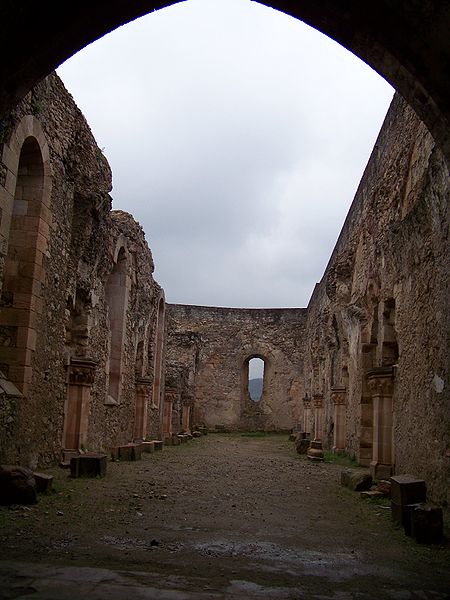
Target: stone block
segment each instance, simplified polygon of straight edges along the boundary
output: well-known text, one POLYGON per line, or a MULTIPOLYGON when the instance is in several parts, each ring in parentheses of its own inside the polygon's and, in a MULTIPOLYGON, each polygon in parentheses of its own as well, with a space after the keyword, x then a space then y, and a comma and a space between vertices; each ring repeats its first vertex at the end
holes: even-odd
POLYGON ((36 485, 36 491, 39 493, 50 493, 52 490, 54 477, 47 474, 34 472, 33 475, 36 485))
POLYGON ((398 475, 390 477, 391 487, 391 498, 392 502, 398 505, 407 505, 411 504, 422 503, 426 501, 426 485, 424 480, 415 478, 409 475, 398 475))
POLYGON ((176 436, 180 441, 182 443, 186 443, 188 440, 187 436, 186 436, 183 434, 179 434, 176 436))
POLYGON ((353 491, 364 491, 369 490, 372 485, 372 478, 370 474, 366 472, 353 470, 354 469, 346 469, 341 472, 341 485, 346 487, 353 491))
POLYGON ((289 436, 289 441, 291 441, 295 442, 297 439, 298 435, 295 433, 291 433, 289 436))
POLYGON ((163 450, 164 442, 161 440, 153 440, 154 450, 157 451, 161 451, 163 450))
POLYGON ((37 502, 36 487, 36 483, 31 470, 25 467, 4 465, 0 467, 0 505, 21 504, 34 504, 37 502))
POLYGON ((111 456, 113 460, 134 461, 141 459, 141 451, 140 444, 128 444, 111 448, 111 456))
POLYGON ((310 440, 305 438, 297 440, 296 445, 296 449, 297 453, 302 454, 306 454, 309 448, 310 444, 310 440))
POLYGON ((141 452, 148 453, 153 453, 155 450, 155 445, 154 441, 145 441, 140 444, 141 448, 141 452))
POLYGON ((70 465, 71 477, 75 478, 86 477, 86 478, 103 477, 106 475, 107 462, 107 458, 106 454, 96 453, 85 453, 71 458, 70 465))
POLYGON ((440 543, 443 538, 443 512, 441 507, 430 503, 421 503, 414 506, 410 512, 410 518, 411 534, 417 542, 427 544, 440 543))
POLYGON ((193 438, 197 438, 202 437, 202 433, 200 431, 194 430, 192 433, 193 438))

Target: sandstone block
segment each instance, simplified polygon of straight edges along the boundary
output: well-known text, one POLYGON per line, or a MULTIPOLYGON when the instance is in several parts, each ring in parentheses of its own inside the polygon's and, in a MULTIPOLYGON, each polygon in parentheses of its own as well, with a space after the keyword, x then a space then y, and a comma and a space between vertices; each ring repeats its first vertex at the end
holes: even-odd
POLYGON ((199 431, 193 431, 192 434, 193 438, 197 438, 202 437, 202 433, 199 431))
POLYGON ((141 451, 140 444, 128 444, 111 448, 111 456, 113 460, 135 461, 141 459, 141 451))
POLYGON ((31 470, 24 467, 16 466, 0 466, 0 505, 21 504, 33 504, 37 502, 36 489, 36 483, 31 470))
POLYGON ((424 480, 418 479, 408 475, 398 475, 390 478, 391 486, 391 496, 392 502, 398 505, 405 505, 426 502, 426 485, 424 480))
POLYGON ((157 451, 161 451, 163 450, 164 442, 161 440, 153 440, 154 450, 157 451))
POLYGON ((36 491, 39 493, 50 493, 52 490, 54 477, 47 474, 34 472, 33 474, 36 484, 36 491))
POLYGON ((70 465, 71 477, 75 478, 86 477, 104 477, 106 474, 107 462, 107 458, 106 454, 94 453, 85 453, 71 458, 70 465))
POLYGON ((148 453, 153 453, 155 450, 154 442, 152 441, 145 441, 140 444, 141 448, 141 452, 148 453))

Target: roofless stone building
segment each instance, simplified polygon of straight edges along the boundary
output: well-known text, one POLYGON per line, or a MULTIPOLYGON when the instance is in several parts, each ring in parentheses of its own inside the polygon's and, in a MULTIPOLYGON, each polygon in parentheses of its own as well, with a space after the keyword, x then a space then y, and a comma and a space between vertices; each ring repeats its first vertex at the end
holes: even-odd
POLYGON ((0 319, 0 460, 32 466, 54 463, 83 448, 97 450, 189 429, 194 421, 231 429, 277 430, 300 426, 331 449, 349 452, 380 478, 404 471, 426 479, 432 498, 448 503, 450 462, 448 234, 449 178, 445 158, 422 122, 398 95, 393 101, 330 261, 306 308, 270 310, 233 309, 166 305, 162 289, 153 279, 153 260, 141 228, 128 213, 110 210, 111 172, 85 121, 58 78, 52 74, 35 87, 1 122, 0 145, 0 276, 2 285, 0 319), (259 404, 249 399, 247 381, 248 361, 257 356, 265 362, 264 389, 259 404))

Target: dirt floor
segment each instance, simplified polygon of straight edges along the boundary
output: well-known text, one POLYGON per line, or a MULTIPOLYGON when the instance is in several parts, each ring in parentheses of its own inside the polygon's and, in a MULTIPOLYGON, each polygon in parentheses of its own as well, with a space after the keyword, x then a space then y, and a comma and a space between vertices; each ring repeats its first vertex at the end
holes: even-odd
POLYGON ((257 436, 232 434, 212 434, 176 447, 165 447, 163 452, 143 455, 143 460, 133 463, 108 463, 106 479, 69 479, 67 471, 54 469, 56 494, 41 497, 37 506, 0 508, 0 598, 76 598, 82 590, 91 598, 245 598, 358 599, 441 600, 450 598, 450 543, 430 547, 418 545, 392 523, 388 502, 376 503, 360 499, 360 495, 338 485, 342 466, 333 462, 313 463, 295 453, 294 445, 283 435, 257 436), (46 592, 35 583, 40 577, 49 579, 51 570, 64 580, 64 593, 46 592), (108 581, 113 585, 128 585, 127 592, 101 594, 99 583, 108 581), (82 586, 94 579, 97 596, 82 586))

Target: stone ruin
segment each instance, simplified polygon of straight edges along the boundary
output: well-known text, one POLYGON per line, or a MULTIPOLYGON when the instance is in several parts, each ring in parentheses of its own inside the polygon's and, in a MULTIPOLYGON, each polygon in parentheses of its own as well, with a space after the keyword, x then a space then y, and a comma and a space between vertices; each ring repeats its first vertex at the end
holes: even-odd
POLYGON ((103 451, 155 439, 168 439, 197 425, 219 430, 294 430, 330 450, 348 453, 380 479, 406 472, 426 480, 431 498, 444 504, 449 502, 450 439, 449 378, 448 208, 449 194, 448 166, 432 137, 410 107, 396 94, 327 267, 306 308, 290 309, 230 309, 166 304, 163 291, 153 278, 153 260, 141 227, 128 213, 111 210, 111 171, 85 120, 55 73, 43 79, 0 123, 0 462, 34 468, 54 464, 86 450, 103 451), (263 394, 260 402, 251 401, 248 388, 248 363, 258 356, 265 364, 263 394))

